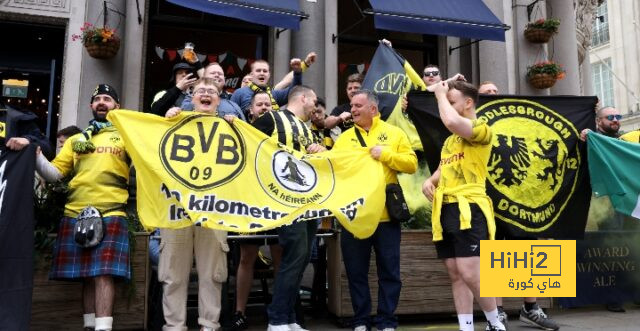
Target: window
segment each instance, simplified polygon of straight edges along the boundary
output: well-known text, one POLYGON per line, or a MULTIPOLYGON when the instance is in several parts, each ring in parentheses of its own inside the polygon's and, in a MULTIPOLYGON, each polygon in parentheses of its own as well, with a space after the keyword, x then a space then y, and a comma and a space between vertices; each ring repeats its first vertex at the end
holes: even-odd
POLYGON ((601 107, 609 106, 614 107, 613 82, 613 75, 611 69, 611 59, 607 58, 601 62, 595 63, 592 64, 593 86, 596 93, 599 99, 601 107))
POLYGON ((608 19, 607 4, 605 0, 600 6, 599 4, 596 14, 596 18, 594 22, 593 28, 592 41, 592 47, 596 47, 605 44, 609 42, 609 30, 608 19))

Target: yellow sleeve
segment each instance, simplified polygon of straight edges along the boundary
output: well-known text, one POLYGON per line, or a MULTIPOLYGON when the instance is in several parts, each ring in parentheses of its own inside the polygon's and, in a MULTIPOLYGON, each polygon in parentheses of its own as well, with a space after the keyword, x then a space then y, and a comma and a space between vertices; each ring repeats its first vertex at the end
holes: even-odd
POLYGON ((379 160, 390 168, 396 171, 410 174, 415 172, 417 168, 417 157, 411 146, 411 145, 407 136, 402 130, 397 129, 389 132, 391 136, 395 136, 397 137, 394 142, 394 145, 383 149, 379 160))
POLYGON ((629 142, 636 143, 640 143, 640 130, 636 130, 625 134, 619 137, 619 139, 629 142))
POLYGON ((64 177, 72 171, 74 167, 74 153, 72 149, 72 144, 75 139, 82 134, 78 134, 68 138, 65 142, 60 152, 51 163, 64 177))
POLYGON ((468 140, 470 143, 484 145, 491 143, 492 136, 492 132, 490 127, 486 123, 484 120, 479 120, 477 119, 472 121, 472 135, 468 140))

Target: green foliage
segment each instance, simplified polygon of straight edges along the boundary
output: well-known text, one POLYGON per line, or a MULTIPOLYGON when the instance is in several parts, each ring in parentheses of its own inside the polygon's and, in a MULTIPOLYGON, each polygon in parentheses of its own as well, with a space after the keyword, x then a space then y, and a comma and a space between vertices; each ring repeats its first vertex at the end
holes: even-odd
POLYGON ((532 28, 542 29, 548 31, 548 32, 557 33, 560 25, 560 20, 558 19, 552 18, 546 19, 542 18, 532 22, 528 23, 526 27, 527 29, 532 28))
POLYGON ((539 62, 527 67, 527 77, 533 76, 537 74, 548 74, 553 76, 557 79, 564 79, 565 71, 560 64, 550 61, 542 61, 544 62, 539 62))

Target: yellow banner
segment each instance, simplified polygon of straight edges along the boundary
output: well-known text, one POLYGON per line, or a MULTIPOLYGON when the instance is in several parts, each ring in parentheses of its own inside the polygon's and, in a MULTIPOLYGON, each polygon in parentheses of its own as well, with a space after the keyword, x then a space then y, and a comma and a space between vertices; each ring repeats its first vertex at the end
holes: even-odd
POLYGON ((482 240, 480 255, 480 296, 485 297, 576 297, 576 240, 482 240))
POLYGON ((125 110, 109 112, 108 118, 118 129, 136 169, 138 214, 145 228, 178 228, 196 224, 210 228, 244 233, 271 229, 294 222, 310 220, 334 215, 345 228, 359 238, 369 237, 375 230, 385 202, 385 183, 381 164, 370 157, 366 149, 347 151, 334 151, 317 154, 303 154, 283 146, 245 122, 237 120, 231 125, 217 117, 199 113, 185 112, 171 119, 125 110))

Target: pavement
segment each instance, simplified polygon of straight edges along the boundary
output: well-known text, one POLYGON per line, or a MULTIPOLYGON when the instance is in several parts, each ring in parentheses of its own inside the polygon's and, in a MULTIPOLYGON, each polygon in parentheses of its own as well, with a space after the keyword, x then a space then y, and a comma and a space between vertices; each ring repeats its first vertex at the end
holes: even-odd
MULTIPOLYGON (((640 330, 640 306, 632 304, 626 304, 626 313, 616 313, 605 310, 604 305, 581 308, 563 309, 551 309, 547 311, 550 317, 560 325, 560 330, 565 331, 592 330, 617 330, 621 331, 632 330, 636 331, 640 330)), ((399 318, 400 325, 397 331, 430 331, 441 330, 445 331, 458 330, 457 320, 455 316, 403 316, 399 318)), ((306 325, 309 330, 316 331, 345 331, 349 329, 340 325, 340 321, 335 317, 328 315, 321 317, 307 317, 306 325)), ((528 326, 518 320, 517 313, 509 315, 508 331, 522 330, 527 331, 539 330, 536 328, 528 326)), ((266 330, 266 320, 262 317, 251 314, 249 331, 266 330)), ((476 314, 475 319, 475 331, 485 330, 486 323, 483 316, 476 314)))

